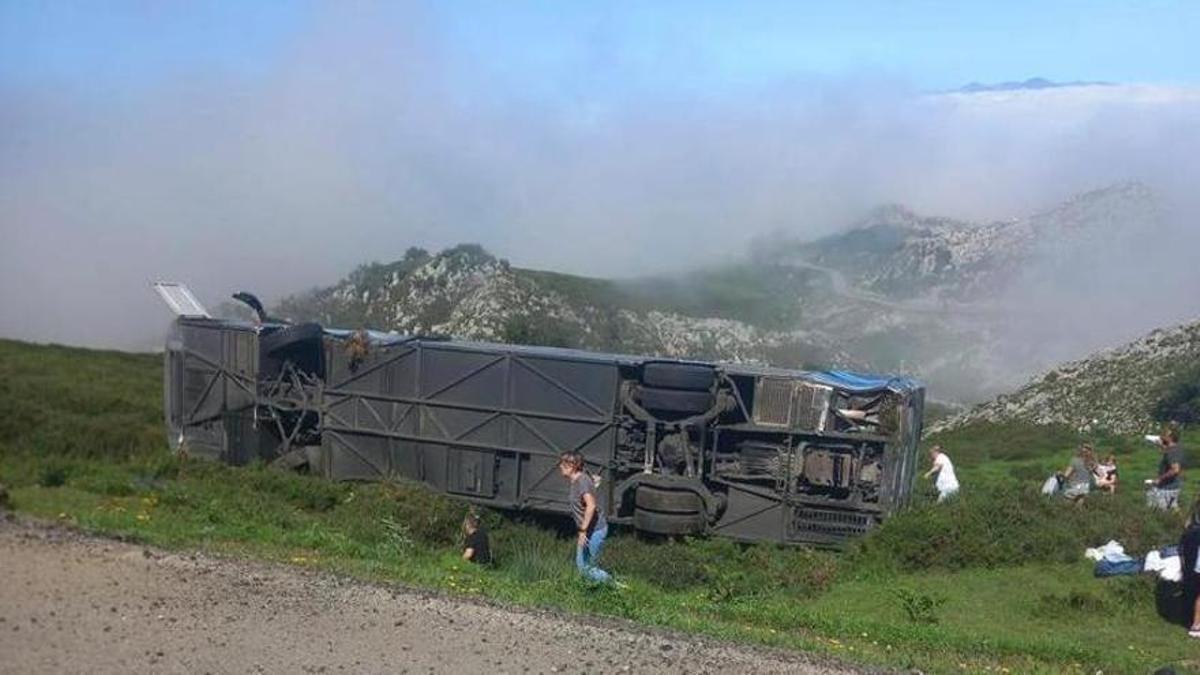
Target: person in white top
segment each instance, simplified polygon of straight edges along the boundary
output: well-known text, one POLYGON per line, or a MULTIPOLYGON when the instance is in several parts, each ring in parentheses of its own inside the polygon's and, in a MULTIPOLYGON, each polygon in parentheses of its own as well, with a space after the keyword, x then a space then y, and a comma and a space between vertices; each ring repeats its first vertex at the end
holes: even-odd
POLYGON ((932 463, 932 468, 923 475, 928 479, 936 473, 935 485, 939 494, 937 502, 942 502, 957 493, 960 488, 951 459, 943 452, 941 445, 935 445, 929 450, 932 463))

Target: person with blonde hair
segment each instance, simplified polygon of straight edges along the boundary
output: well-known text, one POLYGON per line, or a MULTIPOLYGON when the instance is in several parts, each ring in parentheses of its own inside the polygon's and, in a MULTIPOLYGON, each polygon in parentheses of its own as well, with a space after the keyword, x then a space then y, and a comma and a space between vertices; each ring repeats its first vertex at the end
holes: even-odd
POLYGON ((562 476, 570 482, 569 499, 576 528, 576 565, 582 576, 599 583, 608 583, 612 581, 611 575, 598 566, 597 561, 607 536, 607 524, 605 515, 597 497, 594 477, 584 470, 585 465, 583 455, 575 452, 565 452, 560 455, 558 467, 562 476))
POLYGON ((1065 498, 1078 504, 1090 491, 1096 462, 1092 448, 1090 444, 1084 443, 1079 445, 1069 464, 1061 473, 1064 480, 1064 486, 1061 494, 1065 498))

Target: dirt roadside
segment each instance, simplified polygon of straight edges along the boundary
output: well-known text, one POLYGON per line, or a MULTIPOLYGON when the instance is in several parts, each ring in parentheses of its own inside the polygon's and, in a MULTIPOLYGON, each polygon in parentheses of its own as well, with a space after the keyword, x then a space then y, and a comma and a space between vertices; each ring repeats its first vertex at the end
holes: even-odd
POLYGON ((554 613, 511 609, 490 604, 353 581, 301 568, 163 551, 95 537, 50 525, 0 517, 0 672, 5 673, 206 673, 423 673, 572 673, 643 672, 704 673, 861 673, 844 665, 795 654, 728 644, 680 634, 645 629, 626 622, 572 618, 554 613))

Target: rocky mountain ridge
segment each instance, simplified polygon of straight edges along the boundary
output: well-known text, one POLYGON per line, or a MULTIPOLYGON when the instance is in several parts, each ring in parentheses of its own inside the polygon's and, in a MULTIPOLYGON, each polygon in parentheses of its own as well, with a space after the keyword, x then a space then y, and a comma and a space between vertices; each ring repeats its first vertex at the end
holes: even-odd
POLYGON ((1052 89, 1077 87, 1100 86, 1112 86, 1111 82, 1097 81, 1079 81, 1057 82, 1040 77, 1033 77, 1022 81, 1008 81, 996 83, 989 83, 971 82, 953 91, 957 93, 972 94, 986 92, 1007 92, 1052 89))
POLYGON ((1145 236, 1161 218, 1161 208, 1153 191, 1141 183, 1124 183, 1078 195, 1057 206, 1023 218, 980 224, 947 218, 920 216, 901 206, 892 205, 875 210, 848 232, 793 246, 787 254, 838 270, 852 279, 856 286, 890 298, 907 299, 925 297, 937 300, 981 301, 995 298, 1029 268, 1041 263, 1052 264, 1063 258, 1077 258, 1100 244, 1113 245, 1113 241, 1145 236))
POLYGON ((1157 213, 1156 198, 1147 187, 1131 183, 1086 193, 1027 218, 983 224, 918 215, 898 205, 879 209, 845 232, 814 241, 784 238, 749 252, 743 261, 702 268, 674 277, 608 280, 514 267, 476 245, 461 245, 437 254, 414 248, 394 263, 364 265, 336 285, 287 298, 278 309, 280 315, 346 327, 364 326, 407 333, 444 333, 468 339, 516 342, 676 357, 763 362, 786 367, 839 367, 917 375, 929 384, 932 396, 951 401, 979 401, 1016 386, 1047 363, 997 348, 1014 322, 1012 314, 994 307, 1017 282, 1041 269, 1058 270, 1062 255, 1078 257, 1096 242, 1143 236, 1157 213))
POLYGON ((284 300, 278 311, 285 316, 319 320, 330 325, 366 326, 412 334, 445 334, 472 340, 525 343, 687 358, 700 358, 744 362, 780 362, 862 367, 864 363, 849 356, 824 335, 801 330, 770 330, 738 320, 716 316, 690 316, 668 309, 650 307, 608 281, 519 269, 473 245, 461 245, 434 255, 420 249, 410 249, 402 260, 386 265, 367 265, 337 285, 284 300))
POLYGON ((929 432, 948 430, 976 422, 1004 423, 1011 422, 1065 425, 1074 428, 1095 428, 1125 434, 1154 431, 1153 408, 1165 393, 1165 388, 1177 376, 1200 363, 1200 320, 1169 328, 1158 329, 1135 341, 1049 370, 1010 395, 1004 395, 932 427, 929 432))

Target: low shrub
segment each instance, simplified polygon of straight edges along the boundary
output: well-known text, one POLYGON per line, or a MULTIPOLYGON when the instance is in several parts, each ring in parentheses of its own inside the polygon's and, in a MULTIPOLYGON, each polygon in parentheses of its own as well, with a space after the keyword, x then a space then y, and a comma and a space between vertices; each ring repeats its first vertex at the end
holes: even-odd
POLYGON ((492 550, 495 561, 499 568, 519 581, 532 584, 565 579, 573 572, 573 564, 570 558, 572 545, 569 539, 557 537, 553 532, 521 524, 504 523, 493 530, 492 550))
POLYGON ((71 481, 73 485, 89 492, 114 497, 120 497, 131 496, 137 492, 134 484, 127 475, 117 471, 98 471, 71 481))
POLYGON ((1110 601, 1094 593, 1075 590, 1064 594, 1049 593, 1041 595, 1037 600, 1031 612, 1033 616, 1040 618, 1062 620, 1080 613, 1089 614, 1105 613, 1111 611, 1110 601))
POLYGON ((69 473, 69 466, 64 463, 56 461, 52 461, 43 466, 38 476, 37 482, 41 487, 52 488, 62 486, 66 484, 69 473))
POLYGON ((946 599, 941 596, 921 592, 908 588, 902 587, 893 590, 893 595, 899 604, 903 612, 910 622, 920 624, 937 624, 940 619, 937 613, 940 607, 945 604, 946 599))
POLYGON ((1071 562, 1080 560, 1085 549, 1115 538, 1132 552, 1143 551, 1176 541, 1181 526, 1177 515, 1149 511, 1137 500, 1096 494, 1079 506, 1043 496, 1033 486, 1020 489, 999 486, 967 492, 944 504, 918 504, 889 519, 859 544, 853 555, 856 564, 871 567, 912 571, 934 568, 947 569, 1012 566, 1035 562, 1071 562))
POLYGON ((1122 576, 1109 579, 1105 582, 1106 590, 1111 596, 1114 605, 1121 610, 1128 611, 1153 605, 1159 579, 1153 575, 1136 575, 1132 576, 1122 576))
POLYGON ((261 466, 245 469, 245 480, 249 488, 264 495, 274 497, 303 510, 317 512, 324 512, 332 509, 345 499, 350 490, 347 484, 327 481, 317 477, 305 476, 261 466))
POLYGON ((796 598, 811 597, 828 589, 838 577, 838 558, 832 553, 797 547, 783 547, 771 544, 744 545, 725 539, 688 540, 674 543, 646 544, 628 536, 610 550, 615 553, 607 558, 613 568, 623 573, 641 578, 667 590, 704 587, 709 599, 719 602, 770 594, 782 594, 796 598))
POLYGON ((1155 419, 1164 422, 1175 422, 1183 424, 1190 424, 1200 421, 1200 364, 1189 366, 1172 378, 1163 387, 1159 398, 1152 407, 1152 414, 1155 419))
POLYGON ((956 465, 981 464, 992 460, 1018 461, 1057 457, 1063 458, 1064 465, 1072 450, 1081 442, 1086 440, 1107 448, 1114 448, 1120 440, 1101 433, 1093 433, 1083 436, 1075 430, 1063 425, 1038 425, 1019 422, 994 423, 980 422, 930 436, 923 441, 922 447, 927 448, 935 444, 944 446, 956 465))
POLYGON ((1027 464, 1014 464, 1009 467, 1008 471, 1009 475, 1019 483, 1032 484, 1040 482, 1049 477, 1045 467, 1027 464))
POLYGON ((742 563, 748 569, 754 571, 755 582, 774 591, 780 591, 796 597, 811 597, 826 591, 838 577, 838 559, 831 553, 808 548, 782 547, 769 544, 757 544, 746 549, 742 563))
MULTIPOLYGON (((386 500, 383 512, 395 520, 406 525, 415 541, 433 545, 456 545, 461 538, 461 529, 463 520, 470 507, 464 502, 433 492, 424 486, 413 482, 401 481, 380 486, 380 493, 386 500)), ((367 486, 363 486, 365 492, 370 493, 367 486)))
POLYGON ((387 516, 380 519, 380 525, 390 546, 394 548, 395 552, 402 554, 410 552, 414 545, 413 538, 411 532, 406 524, 398 522, 387 516))
POLYGON ((632 536, 619 536, 611 539, 604 553, 604 564, 625 575, 640 578, 666 590, 680 590, 707 583, 712 576, 712 567, 699 547, 689 542, 643 542, 632 536))
MULTIPOLYGON (((413 541, 422 545, 443 546, 458 545, 460 538, 462 520, 469 508, 467 504, 433 492, 421 485, 407 482, 384 484, 329 484, 342 490, 337 505, 328 510, 332 523, 350 539, 366 544, 388 543, 389 535, 381 525, 383 519, 404 527, 413 541)), ((303 478, 319 486, 323 484, 320 478, 303 478)))

